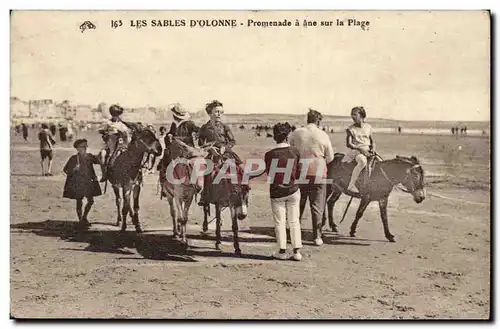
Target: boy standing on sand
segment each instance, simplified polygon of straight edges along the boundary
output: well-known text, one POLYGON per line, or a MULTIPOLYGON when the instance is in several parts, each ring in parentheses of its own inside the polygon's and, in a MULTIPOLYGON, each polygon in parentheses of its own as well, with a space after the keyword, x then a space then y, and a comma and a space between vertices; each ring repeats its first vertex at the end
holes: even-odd
POLYGON ((53 145, 56 143, 48 127, 45 123, 41 125, 41 130, 38 135, 38 138, 40 142, 41 168, 42 166, 42 176, 52 176, 51 169, 52 171, 53 149, 53 145), (48 161, 47 171, 46 172, 44 164, 47 157, 48 161))

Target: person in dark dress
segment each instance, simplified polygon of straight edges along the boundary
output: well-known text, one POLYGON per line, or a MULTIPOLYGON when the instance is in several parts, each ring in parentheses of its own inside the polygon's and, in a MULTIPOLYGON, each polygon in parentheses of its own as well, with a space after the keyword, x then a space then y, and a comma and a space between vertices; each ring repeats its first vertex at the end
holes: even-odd
MULTIPOLYGON (((243 164, 240 158, 232 149, 236 143, 234 136, 229 126, 222 122, 224 111, 222 103, 216 100, 206 104, 206 113, 210 116, 210 120, 201 127, 198 142, 199 146, 214 142, 214 147, 218 149, 217 154, 209 153, 208 159, 214 162, 214 167, 218 163, 223 163, 228 159, 234 160, 236 166, 243 164)), ((208 194, 212 179, 211 175, 206 175, 204 181, 204 187, 199 204, 201 206, 205 205, 209 196, 208 194)))
POLYGON ((67 140, 67 132, 68 130, 66 126, 62 124, 59 124, 59 129, 60 139, 63 143, 64 142, 67 140))
POLYGON ((51 123, 50 126, 50 128, 49 128, 52 135, 53 136, 57 135, 56 134, 57 128, 55 124, 53 123, 51 123))
POLYGON ((22 128, 23 139, 27 142, 29 142, 28 135, 28 125, 27 125, 24 123, 21 124, 22 128))
POLYGON ((73 145, 77 150, 77 154, 70 157, 63 169, 64 172, 67 176, 62 197, 76 200, 76 211, 80 223, 86 226, 90 225, 87 218, 92 206, 94 203, 94 197, 102 195, 102 192, 92 165, 99 164, 99 160, 97 156, 87 153, 88 144, 86 139, 78 139, 73 145), (83 198, 87 198, 87 203, 82 214, 83 198))

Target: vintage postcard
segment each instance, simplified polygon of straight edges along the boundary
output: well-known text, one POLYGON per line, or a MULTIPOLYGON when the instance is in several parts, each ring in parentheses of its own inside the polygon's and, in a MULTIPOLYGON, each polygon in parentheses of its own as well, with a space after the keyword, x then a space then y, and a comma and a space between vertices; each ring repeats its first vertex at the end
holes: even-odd
POLYGON ((137 319, 491 319, 490 118, 491 12, 487 11, 13 11, 10 16, 11 42, 10 143, 10 291, 12 319, 137 319))

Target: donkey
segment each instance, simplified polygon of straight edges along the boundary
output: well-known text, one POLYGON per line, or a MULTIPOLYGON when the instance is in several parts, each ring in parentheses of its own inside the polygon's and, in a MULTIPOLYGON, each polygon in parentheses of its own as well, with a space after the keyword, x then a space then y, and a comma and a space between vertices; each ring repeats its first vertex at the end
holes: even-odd
POLYGON ((139 221, 139 200, 141 189, 141 184, 143 180, 142 170, 145 166, 150 154, 157 156, 161 155, 162 149, 160 142, 156 137, 154 133, 148 129, 136 126, 132 135, 131 141, 125 150, 122 151, 108 167, 108 179, 112 186, 115 196, 115 201, 118 213, 116 225, 119 226, 121 221, 121 231, 125 231, 127 226, 126 221, 127 215, 130 214, 137 233, 142 233, 139 221), (122 189, 123 201, 122 207, 122 200, 120 196, 120 188, 122 189), (133 209, 131 205, 131 193, 133 200, 133 209))
POLYGON ((220 161, 214 163, 214 170, 211 175, 212 179, 216 178, 210 186, 204 186, 208 189, 209 203, 203 206, 204 213, 203 234, 208 230, 208 217, 210 214, 210 204, 215 204, 216 232, 216 242, 215 246, 216 250, 221 250, 221 230, 222 222, 221 213, 222 209, 228 207, 230 211, 232 222, 233 240, 234 250, 236 255, 241 256, 242 252, 239 245, 239 240, 238 233, 239 229, 238 220, 242 220, 247 217, 248 201, 250 191, 250 187, 247 182, 243 182, 243 169, 240 167, 236 167, 237 170, 236 177, 229 177, 225 176, 218 181, 217 180, 220 171, 225 168, 224 164, 226 163, 230 166, 235 166, 234 161, 232 164, 227 162, 233 159, 226 159, 226 162, 221 163, 223 157, 219 157, 220 161))
POLYGON ((192 179, 196 164, 191 160, 203 160, 206 155, 205 146, 200 149, 194 148, 186 144, 179 139, 174 137, 169 147, 169 164, 165 170, 167 170, 166 179, 160 181, 168 199, 173 225, 173 238, 182 242, 185 248, 189 247, 186 235, 189 210, 194 197, 198 192, 199 188, 192 179))
MULTIPOLYGON (((419 161, 415 156, 409 157, 396 156, 396 158, 384 161, 376 161, 373 166, 370 177, 366 178, 366 168, 362 173, 356 184, 360 192, 359 194, 354 194, 348 191, 347 188, 355 163, 342 163, 342 159, 345 154, 335 153, 333 161, 328 164, 328 178, 332 180, 332 184, 327 187, 327 200, 326 207, 328 211, 328 222, 333 232, 338 232, 338 228, 334 221, 333 214, 333 209, 337 201, 343 193, 353 197, 361 199, 355 218, 350 228, 350 236, 355 237, 358 223, 368 205, 373 201, 378 201, 385 237, 391 242, 395 242, 395 237, 391 233, 389 228, 387 210, 389 196, 392 191, 394 186, 401 184, 406 188, 403 191, 412 195, 415 202, 419 204, 425 199, 426 195, 424 179, 424 171, 419 161)), ((326 208, 323 217, 323 226, 326 221, 326 208)), ((302 217, 303 209, 301 206, 300 212, 302 217)))

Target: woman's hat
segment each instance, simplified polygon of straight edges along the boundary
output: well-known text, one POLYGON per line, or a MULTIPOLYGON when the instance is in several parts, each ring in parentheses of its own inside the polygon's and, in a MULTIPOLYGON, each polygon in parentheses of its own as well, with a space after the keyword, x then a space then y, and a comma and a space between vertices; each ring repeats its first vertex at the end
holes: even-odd
POLYGON ((81 144, 86 144, 88 143, 86 139, 79 139, 75 141, 73 145, 74 148, 78 148, 81 144))
POLYGON ((117 105, 111 105, 109 109, 109 113, 113 116, 121 116, 124 111, 124 110, 121 106, 117 105))
POLYGON ((190 116, 188 112, 179 104, 174 104, 170 109, 175 117, 181 120, 185 120, 189 118, 190 116))

